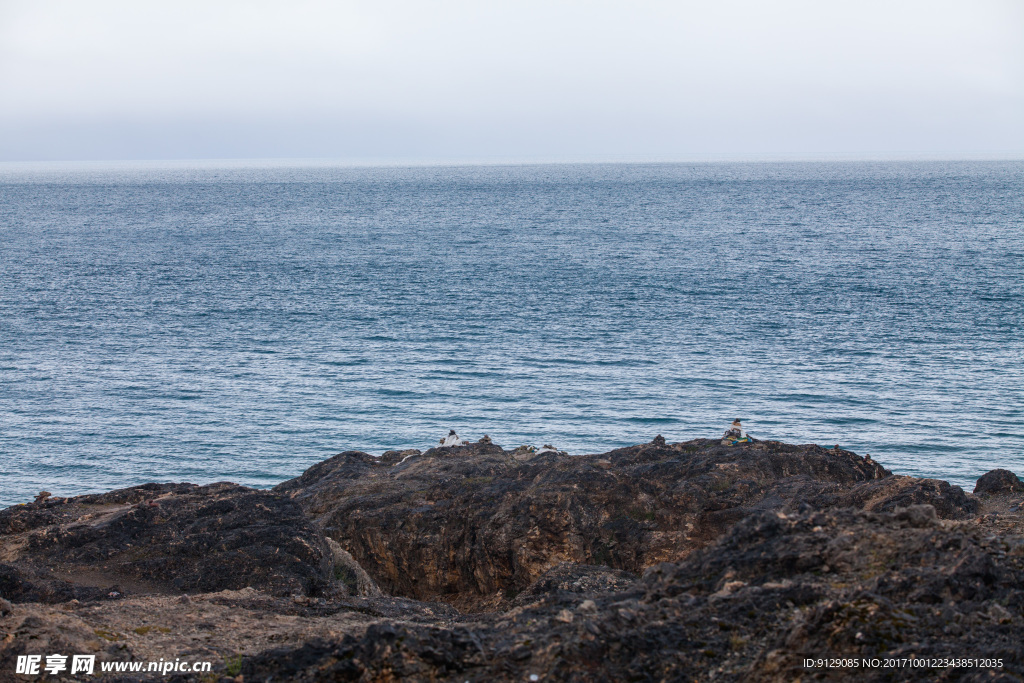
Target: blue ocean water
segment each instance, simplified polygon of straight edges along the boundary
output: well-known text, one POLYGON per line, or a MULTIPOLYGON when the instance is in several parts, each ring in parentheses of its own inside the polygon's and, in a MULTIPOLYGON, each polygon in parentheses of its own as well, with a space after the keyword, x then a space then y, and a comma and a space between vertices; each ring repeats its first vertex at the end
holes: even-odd
POLYGON ((1024 472, 1024 162, 855 163, 606 165, 374 168, 257 164, 189 165, 0 166, 0 505, 24 502, 42 489, 66 496, 153 481, 220 481, 268 487, 343 449, 427 448, 453 428, 471 440, 486 434, 505 446, 551 443, 572 453, 598 452, 662 435, 671 440, 718 436, 736 416, 755 437, 839 445, 872 456, 898 473, 933 476, 966 486, 995 466, 1024 472))

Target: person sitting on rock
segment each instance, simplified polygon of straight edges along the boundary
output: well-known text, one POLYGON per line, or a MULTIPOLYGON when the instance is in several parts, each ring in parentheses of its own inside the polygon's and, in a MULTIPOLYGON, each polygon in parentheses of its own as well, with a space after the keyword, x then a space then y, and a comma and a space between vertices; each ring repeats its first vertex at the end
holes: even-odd
POLYGON ((729 429, 723 434, 722 445, 734 445, 738 443, 750 442, 752 440, 746 433, 742 426, 741 421, 738 417, 732 423, 729 429))
POLYGON ((457 446, 465 445, 467 442, 459 437, 453 428, 447 437, 441 439, 440 444, 442 447, 457 446))

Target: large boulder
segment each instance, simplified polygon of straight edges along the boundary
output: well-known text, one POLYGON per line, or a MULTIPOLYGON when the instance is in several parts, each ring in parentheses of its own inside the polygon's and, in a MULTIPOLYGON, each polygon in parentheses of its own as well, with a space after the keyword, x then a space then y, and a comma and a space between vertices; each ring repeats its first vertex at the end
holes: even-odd
POLYGON ((1003 469, 995 469, 979 477, 974 490, 975 495, 987 495, 1024 492, 1024 483, 1013 472, 1003 469))

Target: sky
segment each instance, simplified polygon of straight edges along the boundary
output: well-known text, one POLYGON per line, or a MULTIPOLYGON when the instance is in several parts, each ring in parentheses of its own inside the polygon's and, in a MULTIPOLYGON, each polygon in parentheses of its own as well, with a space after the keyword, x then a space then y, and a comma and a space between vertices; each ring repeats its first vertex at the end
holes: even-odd
POLYGON ((0 161, 198 159, 325 159, 356 163, 595 161, 658 161, 753 158, 1024 158, 1024 0, 703 1, 427 0, 320 1, 0 0, 0 161))

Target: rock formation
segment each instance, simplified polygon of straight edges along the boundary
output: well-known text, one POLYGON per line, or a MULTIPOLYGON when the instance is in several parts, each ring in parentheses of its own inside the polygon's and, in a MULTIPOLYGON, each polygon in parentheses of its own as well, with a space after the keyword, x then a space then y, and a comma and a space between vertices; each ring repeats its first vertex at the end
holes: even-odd
POLYGON ((996 469, 987 473, 977 480, 974 492, 977 495, 988 495, 1008 493, 1019 493, 1024 492, 1024 483, 1014 473, 1004 469, 996 469))
POLYGON ((150 484, 93 496, 52 497, 0 511, 0 677, 12 671, 18 654, 96 653, 101 660, 153 660, 184 655, 214 661, 217 675, 250 681, 423 680, 726 680, 790 681, 799 678, 888 680, 985 679, 1024 675, 1024 549, 1020 481, 1004 469, 982 477, 974 497, 942 481, 893 475, 876 462, 841 449, 766 441, 732 446, 704 439, 672 444, 659 437, 652 442, 597 455, 569 456, 557 451, 504 450, 491 442, 372 455, 344 452, 265 492, 229 484, 150 484), (805 670, 804 659, 826 657, 944 657, 1001 658, 1000 667, 805 670))

